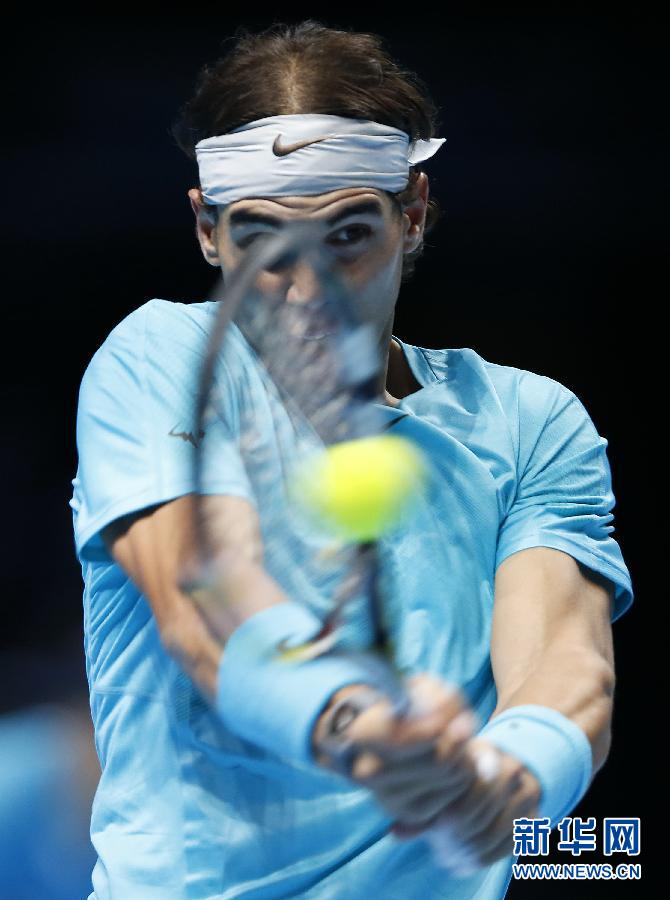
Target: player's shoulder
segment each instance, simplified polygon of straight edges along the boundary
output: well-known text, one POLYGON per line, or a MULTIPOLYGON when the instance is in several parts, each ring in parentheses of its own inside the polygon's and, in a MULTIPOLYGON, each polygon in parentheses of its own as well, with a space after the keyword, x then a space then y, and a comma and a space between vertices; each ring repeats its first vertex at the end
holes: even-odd
POLYGON ((142 308, 146 309, 146 327, 160 332, 181 334, 190 331, 200 334, 207 333, 217 306, 217 301, 185 302, 155 298, 146 303, 142 308))
POLYGON ((575 394, 566 386, 550 376, 520 367, 490 361, 471 347, 437 349, 414 347, 414 351, 419 354, 435 382, 443 384, 450 395, 462 408, 482 412, 486 409, 504 414, 508 421, 517 424, 521 421, 529 425, 535 422, 539 425, 568 404, 581 405, 575 394))
MULTIPOLYGON (((467 353, 479 360, 492 386, 500 396, 509 395, 516 396, 525 407, 544 407, 551 406, 557 402, 568 402, 576 398, 573 392, 566 386, 557 380, 545 374, 518 367, 493 362, 485 359, 473 350, 468 349, 467 353)), ((471 364, 476 365, 473 359, 471 364)))
POLYGON ((215 306, 214 301, 194 302, 187 303, 159 298, 153 298, 130 312, 112 329, 103 345, 129 337, 146 338, 147 334, 152 335, 179 338, 193 334, 201 335, 207 331, 215 306))
POLYGON ((511 366, 485 359, 481 354, 467 347, 451 352, 452 358, 458 360, 462 368, 479 374, 482 381, 487 383, 503 405, 514 407, 528 415, 534 412, 543 415, 548 414, 558 406, 562 406, 577 399, 574 393, 565 385, 548 375, 518 366, 511 366))
POLYGON ((521 396, 530 403, 534 401, 545 402, 561 398, 570 398, 575 396, 569 388, 550 376, 519 367, 494 362, 487 359, 474 349, 468 347, 439 349, 418 347, 411 348, 420 354, 436 380, 446 382, 450 387, 475 388, 484 388, 496 394, 502 399, 521 396))
POLYGON ((92 369, 110 359, 130 365, 138 363, 153 351, 165 352, 172 345, 176 348, 202 341, 214 311, 213 301, 187 303, 157 298, 153 298, 128 313, 111 329, 91 358, 88 369, 92 369))

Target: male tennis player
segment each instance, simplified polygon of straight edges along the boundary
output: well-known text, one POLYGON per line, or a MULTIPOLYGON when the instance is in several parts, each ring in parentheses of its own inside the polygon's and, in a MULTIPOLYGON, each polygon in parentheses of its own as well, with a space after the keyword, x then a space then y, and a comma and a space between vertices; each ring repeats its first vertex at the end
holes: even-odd
MULTIPOLYGON (((231 446, 210 498, 231 603, 243 605, 243 623, 230 634, 216 599, 185 593, 182 572, 194 559, 192 453, 202 436, 193 432, 194 378, 216 304, 149 301, 119 323, 93 358, 82 383, 78 420, 79 465, 73 496, 76 542, 85 582, 85 632, 92 710, 103 773, 93 810, 92 837, 99 859, 93 874, 94 898, 366 898, 500 898, 511 877, 513 819, 539 813, 554 824, 573 809, 608 756, 614 680, 611 625, 633 602, 630 578, 611 528, 613 500, 605 441, 574 394, 548 377, 484 361, 474 350, 434 350, 410 346, 391 333, 404 265, 419 253, 430 209, 428 177, 416 167, 441 148, 433 133, 434 108, 416 80, 391 62, 374 36, 337 31, 310 22, 240 39, 223 60, 206 70, 174 133, 199 166, 199 186, 188 191, 205 260, 228 277, 262 237, 298 220, 328 225, 323 249, 374 327, 387 362, 383 392, 388 407, 403 412, 401 424, 429 452, 436 473, 433 488, 402 531, 380 546, 397 664, 411 675, 412 714, 400 715, 384 697, 384 681, 336 651, 297 667, 265 665, 249 648, 275 645, 288 626, 308 634, 316 618, 310 606, 309 549, 292 536, 292 566, 263 558, 262 513, 254 504, 254 484, 231 446), (342 740, 355 748, 347 779, 335 772, 342 740)), ((319 279, 300 259, 261 274, 260 292, 283 292, 287 303, 309 303, 319 293, 319 279)), ((230 390, 231 409, 263 394, 253 356, 240 345, 240 390, 230 390)), ((269 446, 270 466, 283 456, 269 446)))

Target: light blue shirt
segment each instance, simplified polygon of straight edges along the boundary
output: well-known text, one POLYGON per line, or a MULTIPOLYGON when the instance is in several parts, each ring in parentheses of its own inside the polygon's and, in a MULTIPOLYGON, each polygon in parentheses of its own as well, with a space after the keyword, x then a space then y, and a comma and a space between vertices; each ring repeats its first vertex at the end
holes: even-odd
MULTIPOLYGON (((79 461, 72 502, 76 544, 84 578, 85 648, 97 747, 103 770, 93 809, 91 834, 99 859, 92 876, 95 900, 159 900, 290 897, 404 900, 491 900, 505 896, 512 856, 462 880, 434 866, 427 843, 421 838, 399 844, 388 832, 389 820, 367 792, 325 772, 297 767, 240 739, 226 729, 162 646, 149 604, 105 550, 99 530, 120 516, 190 493, 194 393, 204 337, 214 317, 215 302, 185 304, 153 299, 129 315, 115 328, 91 361, 81 385, 77 430, 79 461)), ((489 654, 495 570, 511 554, 534 545, 556 548, 609 579, 615 586, 613 621, 633 602, 631 579, 613 533, 613 497, 606 446, 577 396, 551 378, 486 361, 472 349, 428 350, 399 342, 421 389, 401 401, 393 430, 413 436, 432 461, 430 487, 402 527, 383 539, 380 550, 389 624, 399 666, 410 672, 431 671, 459 685, 484 724, 497 704, 489 654)), ((228 429, 217 434, 225 464, 205 471, 206 490, 254 499, 258 473, 242 467, 235 445, 236 424, 245 408, 258 417, 265 470, 279 473, 293 434, 270 415, 265 381, 240 333, 229 332, 234 363, 221 376, 222 394, 231 401, 228 429)), ((313 538, 293 524, 284 526, 285 542, 265 560, 269 571, 291 595, 318 608, 327 602, 312 579, 313 538)), ((273 526, 258 509, 266 536, 273 526)))

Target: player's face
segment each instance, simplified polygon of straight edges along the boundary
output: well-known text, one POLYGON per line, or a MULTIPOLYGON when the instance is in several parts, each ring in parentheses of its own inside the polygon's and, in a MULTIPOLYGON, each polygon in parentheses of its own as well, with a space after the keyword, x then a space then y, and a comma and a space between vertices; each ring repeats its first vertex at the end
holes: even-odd
MULTIPOLYGON (((287 223, 300 220, 325 226, 322 244, 329 265, 352 291, 360 316, 375 325, 381 340, 389 329, 400 286, 403 256, 417 247, 421 239, 425 214, 425 202, 419 202, 401 214, 383 191, 371 188, 350 188, 317 195, 241 200, 221 209, 217 224, 209 230, 199 217, 198 234, 207 261, 221 268, 224 278, 234 270, 259 241, 280 230, 287 223)), ((260 291, 274 297, 279 293, 288 302, 306 304, 319 298, 319 276, 304 259, 293 264, 275 271, 263 270, 256 285, 260 291)), ((195 212, 198 213, 195 189, 189 192, 195 212)))

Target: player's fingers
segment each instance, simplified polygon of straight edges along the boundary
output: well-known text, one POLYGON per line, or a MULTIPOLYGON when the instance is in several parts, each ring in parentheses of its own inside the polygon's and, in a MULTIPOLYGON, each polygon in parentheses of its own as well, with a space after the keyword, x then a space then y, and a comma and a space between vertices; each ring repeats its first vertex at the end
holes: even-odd
POLYGON ((394 722, 390 704, 385 708, 379 703, 359 715, 359 717, 347 728, 347 738, 359 749, 351 769, 352 777, 374 790, 376 786, 368 781, 381 775, 387 777, 392 788, 404 780, 416 779, 417 766, 429 766, 433 758, 433 743, 428 741, 404 746, 397 746, 394 741, 394 722))
POLYGON ((458 835, 461 840, 468 841, 490 828, 497 818, 509 804, 511 799, 521 788, 523 768, 519 762, 506 755, 499 754, 497 773, 493 779, 486 780, 480 776, 475 779, 468 790, 443 809, 444 817, 455 824, 458 835))
POLYGON ((462 757, 465 752, 467 744, 474 734, 477 724, 476 717, 470 709, 465 708, 456 714, 446 725, 442 732, 437 736, 434 746, 434 759, 441 764, 456 764, 462 757))
POLYGON ((450 805, 468 791, 468 781, 462 780, 437 789, 434 786, 420 794, 402 794, 398 792, 376 792, 379 800, 402 824, 423 829, 429 828, 431 823, 441 815, 446 805, 450 805))
POLYGON ((470 710, 466 709, 458 713, 447 725, 436 741, 429 740, 397 746, 394 741, 385 744, 376 742, 362 743, 374 756, 375 764, 369 759, 357 769, 362 779, 372 779, 366 786, 377 792, 397 791, 402 797, 404 802, 413 797, 424 795, 432 790, 448 790, 454 785, 460 785, 465 781, 471 781, 473 776, 473 765, 467 757, 467 742, 476 727, 476 718, 470 710))
POLYGON ((431 786, 436 788, 448 781, 448 774, 443 766, 435 763, 433 756, 433 748, 430 744, 423 754, 412 759, 391 757, 382 753, 377 754, 383 761, 383 767, 377 770, 365 786, 375 790, 382 790, 411 793, 415 794, 424 791, 431 786))
POLYGON ((360 713, 348 727, 346 733, 349 740, 362 746, 376 744, 382 744, 390 740, 393 734, 396 723, 396 717, 390 700, 382 699, 360 713))
POLYGON ((427 827, 429 821, 449 808, 470 791, 477 780, 476 768, 470 759, 465 759, 463 764, 457 766, 428 764, 423 767, 406 765, 402 771, 398 767, 381 769, 363 783, 375 793, 380 803, 386 807, 401 823, 415 825, 420 823, 427 827))
POLYGON ((384 760, 384 766, 376 768, 364 785, 377 792, 394 792, 402 797, 404 801, 433 792, 441 792, 446 796, 445 792, 456 786, 471 783, 477 775, 476 765, 467 751, 467 742, 452 749, 449 760, 440 762, 435 759, 435 744, 429 744, 423 753, 412 758, 404 758, 386 754, 383 750, 376 754, 384 760))
POLYGON ((402 779, 401 772, 406 771, 410 778, 415 777, 412 773, 434 766, 433 751, 433 741, 424 741, 413 744, 399 746, 391 740, 386 742, 373 741, 360 743, 361 750, 365 750, 377 754, 384 762, 385 771, 396 770, 402 779))
POLYGON ((395 776, 418 780, 414 766, 430 767, 435 759, 435 740, 440 740, 438 761, 456 763, 462 754, 462 747, 475 728, 475 718, 464 705, 463 697, 458 689, 430 675, 421 674, 408 679, 407 691, 410 702, 410 712, 402 716, 396 716, 389 701, 381 701, 359 715, 349 727, 347 733, 348 739, 361 748, 359 759, 352 769, 355 778, 368 778, 395 767, 395 776))
MULTIPOLYGON (((447 830, 454 828, 460 840, 469 840, 473 835, 485 831, 504 809, 510 798, 520 788, 523 768, 517 760, 498 751, 483 741, 471 741, 467 749, 467 761, 458 767, 445 766, 442 772, 435 776, 429 790, 415 788, 413 793, 399 790, 389 799, 394 812, 403 825, 415 826, 422 823, 425 828, 436 816, 442 819, 447 830), (495 760, 487 758, 488 754, 495 754, 495 760)), ((378 790, 379 794, 384 795, 384 790, 378 790)))
POLYGON ((414 728, 413 740, 406 734, 398 736, 399 719, 394 717, 390 704, 383 709, 380 703, 374 706, 362 713, 347 729, 347 738, 363 751, 374 753, 388 764, 404 765, 409 762, 421 759, 430 764, 434 758, 434 748, 435 734, 439 732, 440 721, 423 721, 414 728))
POLYGON ((398 721, 394 733, 394 742, 399 745, 406 745, 433 741, 444 732, 448 724, 462 711, 466 708, 464 697, 456 687, 427 674, 421 674, 408 679, 407 690, 410 703, 409 712, 398 721))
POLYGON ((537 815, 537 803, 535 797, 522 795, 516 803, 511 805, 492 825, 489 830, 490 836, 485 840, 477 840, 475 855, 478 865, 485 866, 491 864, 504 856, 511 855, 514 849, 513 828, 515 819, 525 817, 537 815))
MULTIPOLYGON (((382 781, 373 787, 403 790, 405 787, 416 794, 424 791, 431 786, 437 788, 448 785, 453 781, 461 781, 465 772, 472 773, 473 765, 467 754, 467 746, 476 726, 476 718, 470 709, 464 709, 453 718, 435 741, 427 741, 399 747, 386 757, 386 764, 380 776, 382 781)), ((379 753, 384 756, 384 748, 379 748, 379 753)))
POLYGON ((458 839, 474 853, 479 864, 483 865, 498 858, 508 852, 512 852, 513 823, 515 819, 537 814, 539 795, 536 780, 523 773, 518 787, 503 805, 503 809, 486 825, 478 822, 470 834, 458 824, 458 839), (504 848, 504 854, 500 848, 504 848))
POLYGON ((370 781, 374 780, 374 777, 384 768, 384 759, 377 754, 368 751, 364 751, 356 757, 352 766, 352 777, 356 780, 368 786, 370 781))
POLYGON ((439 737, 442 742, 441 754, 444 762, 449 755, 453 759, 457 758, 459 746, 473 733, 475 719, 468 714, 459 718, 460 713, 465 712, 462 698, 458 690, 430 676, 416 676, 408 682, 408 692, 410 699, 410 710, 407 714, 389 719, 387 707, 386 713, 367 711, 349 728, 348 736, 352 741, 384 758, 388 763, 403 765, 407 762, 425 758, 429 765, 435 753, 434 744, 439 737))

